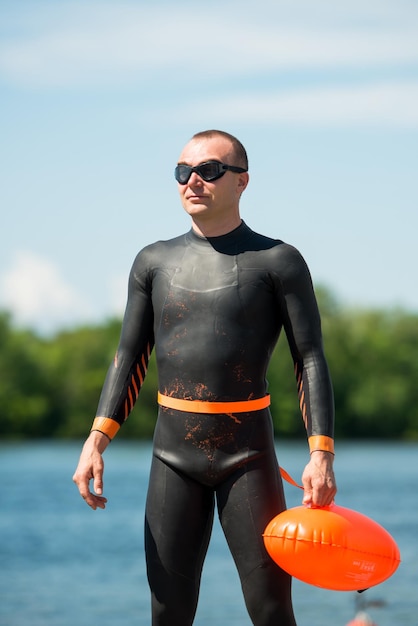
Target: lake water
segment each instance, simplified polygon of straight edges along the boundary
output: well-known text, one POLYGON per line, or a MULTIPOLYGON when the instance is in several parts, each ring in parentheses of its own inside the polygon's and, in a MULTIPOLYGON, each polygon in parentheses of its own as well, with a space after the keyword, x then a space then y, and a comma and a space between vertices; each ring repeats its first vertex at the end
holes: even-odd
MULTIPOLYGON (((150 624, 149 599, 143 555, 143 515, 151 451, 150 444, 114 441, 105 454, 105 494, 109 500, 106 510, 91 511, 83 502, 71 480, 82 443, 29 443, 0 445, 0 626, 146 626, 150 624)), ((378 521, 394 536, 401 550, 402 563, 395 574, 386 582, 361 594, 327 591, 294 580, 293 595, 298 626, 345 626, 354 616, 358 599, 369 604, 367 610, 378 626, 418 626, 418 444, 361 443, 338 444, 335 467, 339 489, 337 504, 360 511, 378 521)), ((196 626, 250 626, 235 570, 217 520, 204 570, 196 626)), ((281 442, 276 446, 280 463, 298 482, 307 458, 305 443, 281 442)), ((301 491, 286 484, 288 506, 300 505, 301 491)))

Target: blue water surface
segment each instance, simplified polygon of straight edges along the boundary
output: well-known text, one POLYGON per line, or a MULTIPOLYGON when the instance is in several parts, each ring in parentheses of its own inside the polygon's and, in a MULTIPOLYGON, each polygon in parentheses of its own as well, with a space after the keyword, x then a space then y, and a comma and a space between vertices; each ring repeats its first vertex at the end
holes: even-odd
MULTIPOLYGON (((149 595, 145 572, 143 544, 143 518, 151 450, 150 444, 114 441, 105 453, 105 495, 109 498, 106 510, 91 511, 82 500, 71 480, 80 453, 81 442, 0 444, 0 626, 146 626, 150 624, 149 595)), ((362 512, 379 522, 394 536, 401 550, 402 563, 396 573, 386 582, 362 594, 327 591, 294 580, 294 607, 299 626, 344 626, 354 617, 359 601, 367 604, 367 610, 378 626, 416 626, 418 622, 418 511, 416 490, 418 482, 418 444, 404 444, 351 442, 338 445, 335 467, 339 489, 337 503, 362 512)), ((195 626, 250 626, 235 569, 219 524, 216 520, 203 575, 195 626)), ((299 481, 307 456, 306 443, 281 442, 277 444, 277 454, 282 465, 299 481)), ((301 491, 286 484, 288 506, 300 505, 301 491)))

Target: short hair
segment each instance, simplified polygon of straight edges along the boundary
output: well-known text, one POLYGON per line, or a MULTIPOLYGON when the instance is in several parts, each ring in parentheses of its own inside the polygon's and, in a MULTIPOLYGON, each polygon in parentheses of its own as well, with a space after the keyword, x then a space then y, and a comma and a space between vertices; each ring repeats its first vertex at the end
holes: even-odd
POLYGON ((194 134, 191 140, 208 139, 218 136, 222 137, 226 139, 232 144, 234 155, 236 162, 233 164, 248 170, 248 158, 247 153, 242 143, 234 136, 224 131, 212 129, 213 130, 208 130, 199 132, 194 134))

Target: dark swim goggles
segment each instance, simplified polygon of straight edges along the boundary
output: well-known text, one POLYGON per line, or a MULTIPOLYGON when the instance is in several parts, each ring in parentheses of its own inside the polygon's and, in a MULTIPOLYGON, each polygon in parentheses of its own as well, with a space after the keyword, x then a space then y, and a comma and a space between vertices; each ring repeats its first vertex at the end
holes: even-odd
POLYGON ((209 182, 216 180, 222 177, 228 170, 237 173, 243 173, 248 170, 241 167, 228 165, 217 161, 208 161, 198 165, 198 166, 193 167, 183 164, 178 164, 175 169, 175 179, 182 185, 187 184, 193 172, 197 173, 204 181, 209 182))

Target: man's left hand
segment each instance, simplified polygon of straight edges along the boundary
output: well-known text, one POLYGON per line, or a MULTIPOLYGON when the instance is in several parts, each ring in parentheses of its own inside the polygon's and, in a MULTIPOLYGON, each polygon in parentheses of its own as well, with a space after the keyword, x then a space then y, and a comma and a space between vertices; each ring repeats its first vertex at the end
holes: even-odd
POLYGON ((332 504, 337 491, 336 483, 333 468, 334 455, 329 452, 321 451, 317 450, 312 452, 310 461, 306 466, 302 476, 302 480, 304 491, 303 504, 307 506, 322 507, 332 504))

